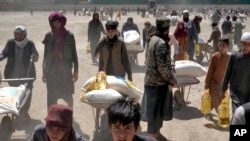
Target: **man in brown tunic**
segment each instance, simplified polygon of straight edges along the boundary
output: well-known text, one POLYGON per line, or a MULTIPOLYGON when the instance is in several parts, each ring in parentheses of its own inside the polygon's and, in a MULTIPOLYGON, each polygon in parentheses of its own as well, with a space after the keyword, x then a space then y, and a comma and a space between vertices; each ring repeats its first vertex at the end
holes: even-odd
MULTIPOLYGON (((229 39, 226 39, 220 38, 218 43, 219 51, 215 53, 212 55, 211 60, 206 77, 205 82, 205 89, 209 89, 209 92, 211 96, 211 109, 215 108, 215 109, 218 114, 218 110, 217 109, 220 104, 222 100, 221 89, 222 83, 225 73, 229 59, 229 54, 227 53, 227 49, 229 45, 229 39)), ((207 119, 208 118, 212 118, 210 114, 209 115, 205 115, 207 119)))

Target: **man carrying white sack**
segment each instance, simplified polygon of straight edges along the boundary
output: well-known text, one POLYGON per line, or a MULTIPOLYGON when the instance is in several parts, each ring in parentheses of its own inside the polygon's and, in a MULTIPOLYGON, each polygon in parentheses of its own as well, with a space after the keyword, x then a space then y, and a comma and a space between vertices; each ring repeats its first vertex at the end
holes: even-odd
POLYGON ((232 100, 232 108, 233 112, 234 112, 236 108, 243 104, 250 102, 250 86, 249 88, 250 80, 250 32, 246 32, 242 35, 241 40, 241 49, 239 52, 235 52, 231 54, 225 75, 222 86, 222 95, 223 99, 225 96, 225 92, 227 89, 229 83, 230 95, 230 96, 232 100))

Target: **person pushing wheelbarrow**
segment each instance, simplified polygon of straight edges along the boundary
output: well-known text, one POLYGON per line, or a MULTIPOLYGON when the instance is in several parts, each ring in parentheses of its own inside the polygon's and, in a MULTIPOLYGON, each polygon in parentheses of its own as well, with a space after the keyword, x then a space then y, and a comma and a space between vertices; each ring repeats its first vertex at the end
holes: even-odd
POLYGON ((27 87, 30 91, 29 97, 28 97, 26 102, 23 106, 20 112, 20 120, 24 121, 25 122, 31 120, 30 116, 28 112, 30 107, 31 102, 32 94, 33 83, 36 77, 36 74, 34 62, 38 62, 39 55, 36 48, 34 43, 30 40, 27 37, 27 30, 24 26, 20 25, 18 25, 14 30, 14 38, 8 40, 4 48, 1 53, 0 57, 0 61, 5 60, 3 59, 7 58, 7 62, 5 66, 4 73, 4 77, 6 80, 8 79, 12 81, 7 81, 10 87, 11 86, 16 87, 26 83, 27 87), (19 79, 22 78, 34 78, 32 81, 23 79, 19 79))

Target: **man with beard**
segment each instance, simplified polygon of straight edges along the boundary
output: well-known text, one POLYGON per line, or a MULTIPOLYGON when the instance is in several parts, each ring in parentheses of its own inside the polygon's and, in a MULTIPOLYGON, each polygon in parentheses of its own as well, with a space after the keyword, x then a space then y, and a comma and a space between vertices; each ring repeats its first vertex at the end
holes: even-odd
MULTIPOLYGON (((34 42, 28 39, 27 36, 27 31, 25 27, 21 25, 18 25, 14 30, 14 39, 9 39, 6 44, 1 54, 0 61, 4 60, 2 59, 7 59, 7 62, 4 71, 4 76, 6 79, 25 78, 29 77, 34 78, 36 78, 36 74, 34 62, 38 62, 39 55, 35 46, 34 42)), ((27 100, 24 105, 21 109, 20 114, 20 120, 26 121, 30 120, 30 116, 28 112, 30 108, 32 96, 33 82, 35 81, 11 81, 7 83, 9 84, 9 86, 17 87, 22 84, 27 83, 27 87, 30 91, 30 95, 28 96, 27 100)))
POLYGON ((171 54, 170 47, 168 43, 170 39, 168 33, 169 35, 170 20, 167 18, 160 18, 156 20, 156 28, 155 32, 151 33, 148 38, 146 45, 147 46, 145 54, 146 56, 145 65, 146 69, 144 81, 144 94, 142 100, 142 120, 147 121, 147 132, 149 136, 153 137, 158 140, 164 141, 168 140, 160 133, 160 129, 162 128, 164 120, 172 120, 173 115, 172 90, 171 85, 176 85, 176 80, 173 73, 171 63, 171 54))
POLYGON ((189 12, 188 10, 184 10, 183 12, 183 16, 184 26, 188 33, 188 50, 189 60, 194 61, 194 42, 198 42, 198 36, 195 25, 193 21, 189 19, 189 12))
POLYGON ((88 37, 87 41, 90 42, 91 50, 92 63, 97 63, 97 60, 94 54, 96 49, 96 46, 101 36, 101 31, 104 35, 105 33, 105 31, 101 21, 99 19, 99 15, 98 13, 94 13, 93 15, 93 19, 89 22, 88 27, 88 37))

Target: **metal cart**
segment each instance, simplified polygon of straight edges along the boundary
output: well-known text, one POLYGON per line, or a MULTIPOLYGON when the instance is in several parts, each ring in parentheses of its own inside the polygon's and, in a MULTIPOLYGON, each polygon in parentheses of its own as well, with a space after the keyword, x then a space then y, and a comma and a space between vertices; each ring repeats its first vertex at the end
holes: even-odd
POLYGON ((177 89, 174 93, 174 97, 173 98, 174 105, 176 109, 180 109, 182 107, 180 106, 186 105, 190 92, 191 86, 197 84, 201 83, 200 82, 198 79, 192 76, 176 76, 177 84, 177 89), (186 99, 184 99, 185 91, 186 93, 185 88, 188 87, 188 89, 186 99))
MULTIPOLYGON (((24 95, 19 107, 17 108, 17 112, 12 111, 10 110, 1 109, 1 110, 0 114, 4 114, 4 115, 1 122, 0 127, 0 139, 4 141, 10 141, 12 133, 16 130, 15 129, 16 120, 19 115, 18 113, 24 105, 28 98, 30 94, 30 91, 27 87, 26 89, 27 82, 25 85, 24 83, 25 90, 23 94, 24 95)), ((0 81, 2 82, 19 81, 32 81, 35 79, 33 78, 21 78, 17 79, 1 79, 0 81)), ((5 104, 5 105, 7 104, 0 101, 0 104, 5 104)))
POLYGON ((88 105, 92 106, 92 110, 95 122, 95 130, 100 130, 100 119, 101 111, 105 110, 107 108, 109 108, 107 107, 113 103, 106 102, 105 104, 105 102, 101 103, 93 102, 89 102, 86 104, 90 104, 88 105))
POLYGON ((137 57, 138 54, 143 52, 144 51, 144 47, 143 49, 140 45, 134 44, 136 45, 132 45, 128 44, 129 45, 126 45, 127 50, 129 59, 131 64, 138 64, 138 55, 137 57))
POLYGON ((93 115, 95 122, 94 138, 93 141, 102 141, 111 140, 111 136, 109 132, 109 128, 107 116, 104 112, 104 114, 101 113, 113 103, 111 102, 101 102, 103 103, 97 102, 83 102, 91 106, 92 108, 93 115))
POLYGON ((207 60, 209 63, 210 57, 211 52, 212 54, 212 46, 206 43, 197 43, 195 44, 199 46, 198 52, 196 52, 196 56, 195 56, 198 63, 201 64, 205 56, 207 60))

